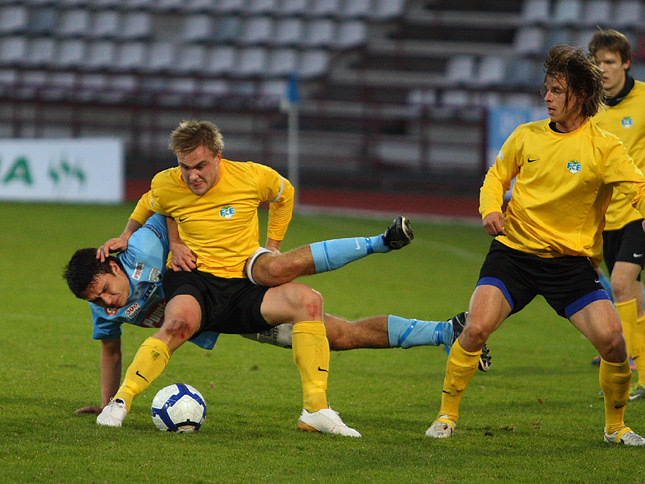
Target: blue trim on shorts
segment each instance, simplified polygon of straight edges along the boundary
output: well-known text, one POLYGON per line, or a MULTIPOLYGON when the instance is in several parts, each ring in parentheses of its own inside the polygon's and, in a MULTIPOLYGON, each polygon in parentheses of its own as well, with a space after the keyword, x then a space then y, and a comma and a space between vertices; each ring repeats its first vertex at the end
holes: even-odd
POLYGON ((476 286, 485 285, 491 285, 498 288, 503 294, 510 306, 512 311, 514 307, 514 303, 512 298, 504 282, 497 278, 493 277, 483 277, 477 282, 476 286))
POLYGON ((604 289, 600 289, 591 292, 582 297, 570 304, 566 306, 564 310, 566 318, 568 319, 574 314, 585 307, 589 304, 595 301, 605 299, 610 300, 610 297, 604 289))

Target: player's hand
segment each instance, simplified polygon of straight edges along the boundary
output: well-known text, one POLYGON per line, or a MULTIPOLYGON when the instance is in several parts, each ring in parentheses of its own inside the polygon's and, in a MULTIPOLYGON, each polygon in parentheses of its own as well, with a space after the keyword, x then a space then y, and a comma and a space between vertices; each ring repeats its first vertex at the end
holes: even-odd
POLYGON ((110 239, 97 249, 97 253, 96 257, 102 261, 100 262, 104 262, 111 252, 116 252, 125 251, 127 247, 128 238, 123 237, 119 237, 110 239))
POLYGON ((171 250, 171 266, 174 271, 191 271, 197 267, 197 255, 184 244, 182 243, 173 243, 170 248, 171 250))
POLYGON ((492 236, 506 235, 504 228, 504 223, 505 219, 504 215, 500 212, 495 212, 487 215, 483 220, 483 226, 487 233, 492 236))
POLYGON ((77 414, 100 414, 102 410, 102 407, 90 406, 86 407, 85 407, 75 410, 74 413, 77 414))

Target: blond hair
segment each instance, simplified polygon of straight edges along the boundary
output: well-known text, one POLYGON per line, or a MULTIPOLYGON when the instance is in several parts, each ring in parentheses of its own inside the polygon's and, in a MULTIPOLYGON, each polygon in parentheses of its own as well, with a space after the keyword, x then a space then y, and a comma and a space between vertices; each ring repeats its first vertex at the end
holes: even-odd
POLYGON ((206 147, 215 155, 221 152, 224 146, 223 138, 217 127, 213 123, 206 121, 186 120, 181 122, 177 128, 171 133, 168 147, 175 155, 189 153, 200 147, 206 147))

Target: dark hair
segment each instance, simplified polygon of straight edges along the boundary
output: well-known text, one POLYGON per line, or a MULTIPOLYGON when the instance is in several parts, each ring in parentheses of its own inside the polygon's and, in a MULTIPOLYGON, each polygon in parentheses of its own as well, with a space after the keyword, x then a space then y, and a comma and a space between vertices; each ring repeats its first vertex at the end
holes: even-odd
POLYGON ((215 155, 222 151, 224 145, 222 136, 217 127, 213 124, 207 121, 186 120, 181 122, 179 126, 171 133, 170 140, 168 147, 172 150, 175 155, 182 153, 184 154, 189 153, 202 146, 207 148, 215 155))
POLYGON ((545 81, 547 76, 564 79, 567 87, 566 102, 568 104, 570 94, 575 94, 582 99, 581 113, 585 118, 593 117, 603 107, 604 91, 602 72, 598 66, 580 49, 566 45, 557 45, 551 48, 544 63, 545 81))
POLYGON ((101 274, 113 274, 112 268, 109 262, 112 261, 118 262, 115 257, 110 256, 103 262, 96 258, 97 248, 84 248, 76 251, 64 269, 63 276, 71 290, 77 298, 83 298, 81 295, 92 283, 97 276, 101 274))
POLYGON ((598 51, 605 49, 611 52, 618 53, 620 56, 623 64, 632 60, 631 47, 629 41, 622 33, 612 29, 604 30, 598 27, 598 31, 593 36, 589 42, 588 48, 591 55, 595 56, 598 51))

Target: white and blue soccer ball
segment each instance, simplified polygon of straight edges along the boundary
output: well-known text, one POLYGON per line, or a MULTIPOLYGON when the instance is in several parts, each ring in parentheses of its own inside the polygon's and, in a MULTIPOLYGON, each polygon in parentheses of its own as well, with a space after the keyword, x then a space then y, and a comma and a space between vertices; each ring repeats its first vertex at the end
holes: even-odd
POLYGON ((204 421, 206 416, 206 403, 201 393, 195 388, 187 384, 176 383, 161 389, 153 398, 151 412, 153 421, 156 427, 162 431, 179 432, 195 432, 200 428, 204 421))

